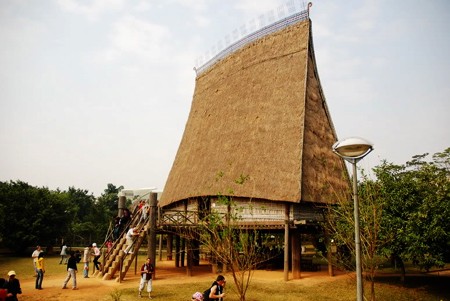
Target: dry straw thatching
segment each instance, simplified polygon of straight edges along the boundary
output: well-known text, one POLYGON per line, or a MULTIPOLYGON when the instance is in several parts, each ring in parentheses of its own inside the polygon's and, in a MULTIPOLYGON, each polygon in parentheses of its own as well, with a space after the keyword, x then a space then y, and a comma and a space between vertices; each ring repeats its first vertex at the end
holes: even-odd
POLYGON ((264 199, 277 202, 309 202, 332 203, 336 192, 348 189, 345 164, 339 157, 332 153, 331 147, 337 138, 321 87, 315 63, 310 20, 308 19, 256 40, 231 54, 197 77, 192 106, 183 137, 161 198, 160 205, 166 206, 182 200, 203 196, 215 196, 219 193, 226 194, 228 189, 233 189, 234 196, 255 199, 264 199), (233 181, 241 175, 248 175, 249 179, 242 185, 235 185, 233 181), (216 182, 217 173, 223 173, 221 180, 216 182))

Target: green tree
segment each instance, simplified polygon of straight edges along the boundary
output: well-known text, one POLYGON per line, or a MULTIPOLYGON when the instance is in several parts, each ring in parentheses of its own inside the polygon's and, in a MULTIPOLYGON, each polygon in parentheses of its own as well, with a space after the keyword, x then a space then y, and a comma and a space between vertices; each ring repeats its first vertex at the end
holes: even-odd
POLYGON ((96 225, 95 206, 95 198, 92 193, 89 194, 88 190, 77 189, 73 187, 69 187, 68 191, 62 192, 61 196, 67 200, 71 205, 70 212, 71 220, 70 231, 66 235, 67 238, 72 237, 81 238, 85 241, 91 242, 93 238, 97 237, 99 233, 97 233, 98 226, 96 225))
POLYGON ((396 236, 394 240, 383 249, 384 253, 391 256, 399 263, 402 270, 402 280, 404 280, 405 273, 404 262, 409 261, 423 269, 428 270, 434 266, 440 267, 444 265, 444 257, 450 246, 450 147, 443 152, 434 154, 432 162, 424 161, 428 154, 414 156, 412 160, 403 165, 395 165, 385 161, 374 169, 382 190, 381 192, 386 203, 383 218, 383 232, 396 236))
POLYGON ((117 216, 118 210, 118 194, 123 188, 123 186, 116 187, 114 184, 109 183, 106 188, 102 194, 97 200, 94 207, 95 223, 97 239, 103 238, 111 227, 112 219, 117 216))
POLYGON ((53 245, 55 237, 59 237, 68 231, 71 220, 66 217, 70 210, 70 203, 66 200, 60 197, 60 193, 51 191, 46 188, 39 188, 33 187, 24 182, 18 181, 16 182, 0 182, 0 198, 4 213, 1 217, 1 224, 4 225, 2 233, 2 239, 3 245, 17 252, 23 252, 26 248, 37 244, 48 245, 53 245))
POLYGON ((104 191, 97 201, 98 206, 107 211, 109 215, 116 215, 118 210, 118 194, 123 188, 123 186, 116 187, 116 186, 110 183, 109 183, 104 191))
MULTIPOLYGON (((358 195, 360 214, 360 221, 362 260, 363 270, 371 282, 371 299, 375 300, 375 292, 373 279, 382 258, 390 257, 397 261, 402 271, 402 282, 406 274, 404 262, 408 261, 427 271, 432 267, 441 267, 448 257, 450 246, 450 148, 443 152, 433 155, 433 161, 429 162, 425 161, 427 154, 414 156, 412 160, 403 165, 397 165, 383 161, 381 165, 374 168, 376 180, 372 180, 363 174, 363 179, 358 185, 358 195)), ((333 238, 340 251, 335 258, 335 264, 350 269, 354 269, 354 256, 355 252, 354 237, 353 202, 338 197, 338 203, 334 206, 329 206, 328 222, 326 226, 327 233, 334 233, 333 238)))
POLYGON ((28 247, 38 244, 45 246, 52 246, 63 238, 67 241, 75 237, 90 241, 101 241, 107 232, 111 217, 117 215, 117 194, 122 187, 117 187, 110 183, 98 200, 86 190, 71 187, 66 191, 51 191, 46 187, 38 188, 21 181, 0 182, 0 244, 17 252, 22 252, 28 247))

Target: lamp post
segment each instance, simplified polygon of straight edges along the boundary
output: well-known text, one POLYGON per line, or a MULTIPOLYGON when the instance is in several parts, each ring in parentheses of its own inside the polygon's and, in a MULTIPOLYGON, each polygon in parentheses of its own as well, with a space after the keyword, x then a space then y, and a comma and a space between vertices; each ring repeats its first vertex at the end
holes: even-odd
POLYGON ((362 277, 361 254, 360 228, 359 223, 359 207, 357 189, 357 171, 356 164, 373 150, 373 145, 364 139, 357 137, 350 137, 336 142, 332 147, 333 152, 348 162, 352 164, 353 168, 353 189, 354 211, 355 233, 355 248, 356 264, 357 286, 357 301, 363 301, 363 288, 362 277))

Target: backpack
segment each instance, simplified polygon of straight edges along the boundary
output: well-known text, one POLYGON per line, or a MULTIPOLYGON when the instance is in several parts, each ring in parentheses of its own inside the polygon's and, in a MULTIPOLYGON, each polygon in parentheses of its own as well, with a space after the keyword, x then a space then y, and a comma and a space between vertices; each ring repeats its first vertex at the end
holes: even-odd
POLYGON ((209 297, 211 289, 211 288, 208 289, 203 292, 203 301, 211 301, 211 299, 209 297))

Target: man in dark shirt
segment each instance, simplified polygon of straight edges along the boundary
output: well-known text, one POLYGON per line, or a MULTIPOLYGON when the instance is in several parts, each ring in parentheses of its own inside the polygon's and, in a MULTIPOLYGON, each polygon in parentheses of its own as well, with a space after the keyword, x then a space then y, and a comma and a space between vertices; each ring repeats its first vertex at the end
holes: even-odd
POLYGON ((74 255, 74 253, 72 250, 70 253, 70 257, 67 264, 67 271, 68 271, 66 279, 64 280, 62 288, 64 289, 68 288, 66 286, 68 282, 70 279, 71 277, 73 280, 73 284, 72 289, 75 290, 77 289, 76 272, 77 274, 77 261, 74 255))

